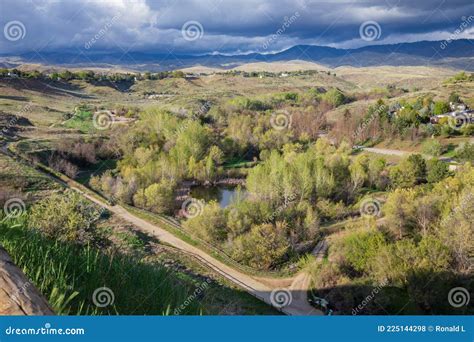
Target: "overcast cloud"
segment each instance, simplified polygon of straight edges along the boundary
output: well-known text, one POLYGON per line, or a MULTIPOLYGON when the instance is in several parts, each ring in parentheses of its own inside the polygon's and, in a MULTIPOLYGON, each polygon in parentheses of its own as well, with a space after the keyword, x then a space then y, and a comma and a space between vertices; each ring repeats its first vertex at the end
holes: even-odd
POLYGON ((425 1, 416 0, 357 1, 269 0, 108 0, 103 1, 55 0, 0 0, 0 54, 32 51, 43 52, 61 49, 86 50, 91 53, 103 50, 188 53, 222 52, 226 53, 258 51, 263 52, 279 51, 297 44, 313 44, 347 48, 367 45, 428 40, 442 40, 450 38, 455 31, 462 28, 455 38, 474 38, 474 4, 473 0, 425 1), (367 21, 376 22, 380 28, 375 40, 361 39, 359 27, 367 21), (182 32, 183 25, 191 21, 190 25, 198 30, 182 32), (16 25, 21 35, 11 29, 16 25))

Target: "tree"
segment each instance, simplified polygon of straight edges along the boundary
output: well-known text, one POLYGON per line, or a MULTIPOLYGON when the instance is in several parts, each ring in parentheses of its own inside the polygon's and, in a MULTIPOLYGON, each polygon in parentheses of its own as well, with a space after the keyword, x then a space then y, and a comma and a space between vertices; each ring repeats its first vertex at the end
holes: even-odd
POLYGON ((439 115, 444 114, 450 111, 450 107, 448 103, 443 101, 438 101, 434 103, 433 110, 433 114, 435 115, 439 115))
POLYGON ((346 97, 339 89, 335 88, 332 88, 322 95, 321 96, 322 100, 330 104, 335 107, 337 107, 345 103, 346 99, 346 97))
POLYGON ((413 169, 415 176, 418 180, 424 180, 426 177, 426 163, 423 157, 419 154, 413 154, 408 157, 408 161, 411 165, 413 169))
POLYGON ((438 198, 431 195, 418 197, 413 203, 414 211, 414 217, 417 224, 419 228, 421 228, 423 237, 426 237, 428 232, 429 227, 434 224, 435 220, 438 218, 439 214, 438 204, 439 200, 438 198))
POLYGON ((428 171, 427 172, 427 181, 430 183, 435 183, 440 181, 445 178, 449 175, 449 168, 447 163, 434 158, 430 160, 429 159, 427 166, 428 171))
POLYGON ((209 242, 216 243, 220 243, 226 240, 228 233, 228 229, 226 225, 226 219, 225 212, 222 210, 217 202, 213 201, 205 205, 201 204, 195 204, 198 205, 203 205, 203 207, 199 209, 195 217, 190 218, 184 223, 184 227, 192 233, 209 242), (199 212, 200 209, 203 212, 199 212))
POLYGON ((386 176, 382 173, 385 169, 386 165, 386 159, 374 157, 369 160, 368 169, 368 181, 371 186, 383 190, 386 185, 386 176))
POLYGON ((160 183, 155 183, 151 185, 144 190, 144 194, 146 202, 146 207, 150 210, 157 213, 164 213, 168 212, 172 209, 174 201, 174 183, 163 179, 160 183))
POLYGON ((383 207, 383 211, 385 215, 388 227, 397 234, 399 239, 403 238, 403 236, 412 231, 414 224, 414 208, 413 203, 416 195, 414 191, 409 189, 396 189, 389 194, 386 202, 383 207))
POLYGON ((336 245, 336 248, 341 248, 346 259, 352 268, 359 272, 369 272, 369 266, 372 258, 376 256, 380 248, 386 244, 385 239, 382 233, 377 231, 372 231, 368 232, 355 232, 348 235, 339 243, 341 245, 336 245))
POLYGON ((352 186, 352 193, 356 193, 356 191, 362 187, 368 176, 367 174, 368 170, 368 156, 363 154, 356 157, 354 161, 350 164, 349 169, 351 178, 352 186))
POLYGON ((400 187, 401 188, 412 187, 416 182, 417 178, 414 170, 411 163, 406 159, 405 159, 397 165, 390 168, 389 171, 389 175, 392 187, 396 188, 400 187))
POLYGON ((450 201, 455 203, 452 210, 444 214, 438 227, 436 233, 438 237, 449 249, 454 256, 456 263, 456 267, 459 272, 467 273, 472 265, 472 252, 474 249, 474 202, 473 198, 474 188, 471 184, 463 190, 459 195, 454 198, 450 198, 450 201))
POLYGON ((239 237, 234 241, 233 256, 236 260, 243 262, 252 267, 260 269, 268 269, 278 264, 286 254, 289 247, 289 243, 285 237, 282 230, 270 224, 254 225, 250 232, 239 237))
POLYGON ((465 142, 465 143, 460 144, 457 149, 456 147, 455 153, 456 159, 457 159, 461 162, 469 162, 474 163, 474 143, 465 142))

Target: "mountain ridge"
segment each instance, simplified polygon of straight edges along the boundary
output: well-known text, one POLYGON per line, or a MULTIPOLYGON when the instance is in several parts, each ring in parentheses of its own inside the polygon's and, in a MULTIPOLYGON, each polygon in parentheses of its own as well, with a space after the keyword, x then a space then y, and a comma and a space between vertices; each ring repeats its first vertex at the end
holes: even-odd
POLYGON ((227 69, 251 62, 278 62, 294 60, 300 60, 318 63, 331 68, 342 66, 349 66, 360 67, 385 65, 398 66, 441 66, 474 71, 474 39, 460 39, 449 41, 423 41, 406 43, 371 45, 353 49, 346 49, 315 45, 296 45, 279 52, 265 54, 257 52, 246 54, 228 54, 210 53, 201 55, 138 51, 126 53, 115 51, 103 51, 72 53, 67 53, 55 51, 41 53, 31 52, 18 55, 0 55, 0 64, 44 63, 52 65, 65 66, 71 65, 83 67, 123 66, 135 70, 161 71, 191 67, 197 65, 227 69))

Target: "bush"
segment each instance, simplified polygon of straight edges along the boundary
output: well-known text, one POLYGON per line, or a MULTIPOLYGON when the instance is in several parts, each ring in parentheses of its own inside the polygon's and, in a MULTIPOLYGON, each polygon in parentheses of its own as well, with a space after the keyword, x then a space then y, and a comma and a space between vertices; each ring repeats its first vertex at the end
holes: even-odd
POLYGON ((372 232, 355 232, 350 234, 343 239, 338 247, 342 249, 346 260, 351 267, 358 272, 367 273, 369 272, 369 266, 371 261, 377 254, 380 248, 386 244, 383 234, 377 231, 372 232))
POLYGON ((40 201, 31 208, 30 218, 28 223, 31 228, 37 229, 48 237, 57 239, 63 241, 70 241, 82 244, 93 242, 97 242, 101 239, 101 235, 96 228, 96 222, 100 217, 103 212, 96 207, 91 203, 85 200, 78 194, 72 191, 67 191, 63 194, 54 194, 40 201))
POLYGON ((263 224, 259 225, 253 226, 250 232, 240 236, 234 241, 233 256, 236 260, 244 263, 252 267, 260 269, 269 269, 274 266, 278 265, 286 254, 289 247, 289 244, 281 227, 275 227, 271 224, 263 224))
POLYGON ((473 143, 465 142, 467 143, 460 144, 458 148, 455 151, 455 157, 461 162, 469 162, 474 163, 474 143, 473 143))
POLYGON ((432 159, 428 161, 428 165, 427 180, 430 183, 435 183, 440 181, 445 178, 449 175, 449 168, 448 164, 437 159, 432 159))
POLYGON ((435 139, 429 139, 422 144, 422 152, 425 154, 436 157, 440 156, 443 152, 443 147, 439 141, 435 139))
POLYGON ((330 90, 325 93, 321 95, 321 99, 335 107, 337 107, 345 103, 347 99, 345 95, 339 90, 335 88, 331 88, 330 90))
POLYGON ((204 206, 201 202, 191 204, 196 206, 197 214, 196 216, 188 219, 184 224, 185 228, 193 234, 195 234, 200 238, 213 243, 219 243, 223 241, 227 238, 228 230, 226 224, 226 219, 225 212, 222 210, 217 202, 213 201, 204 206))

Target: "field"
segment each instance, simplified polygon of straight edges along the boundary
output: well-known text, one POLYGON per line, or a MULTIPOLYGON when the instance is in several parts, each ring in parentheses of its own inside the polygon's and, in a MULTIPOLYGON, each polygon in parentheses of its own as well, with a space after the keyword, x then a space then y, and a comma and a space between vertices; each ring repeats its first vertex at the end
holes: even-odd
POLYGON ((38 66, 24 66, 20 78, 0 77, 0 109, 2 153, 0 157, 1 205, 15 197, 25 204, 23 216, 2 221, 0 242, 59 314, 278 314, 269 292, 289 287, 305 293, 285 309, 298 314, 312 310, 320 312, 346 314, 376 288, 383 287, 378 306, 373 303, 362 310, 364 314, 466 314, 473 310, 469 307, 456 311, 439 300, 453 285, 471 286, 472 280, 466 259, 473 245, 469 193, 472 189, 473 124, 429 123, 434 116, 451 111, 450 104, 474 106, 474 80, 458 70, 429 67, 340 67, 333 69, 306 62, 294 61, 286 63, 253 63, 226 70, 198 66, 168 73, 140 74, 124 70, 97 70, 84 76, 78 68, 60 76, 29 77, 38 66), (90 301, 93 291, 101 287, 113 288, 116 304, 102 309, 90 301), (155 230, 131 223, 143 220, 174 236, 161 242, 155 230), (214 201, 192 197, 194 187, 212 188, 214 201), (433 281, 433 289, 418 301, 422 281, 433 281), (87 220, 92 210, 109 207, 99 220, 87 220), (205 289, 190 305, 181 306, 205 282, 205 289), (329 307, 314 305, 319 297, 328 299, 329 307), (190 257, 190 250, 206 260, 190 257), (224 205, 225 196, 234 196, 224 205), (257 291, 248 284, 265 289, 257 291))

